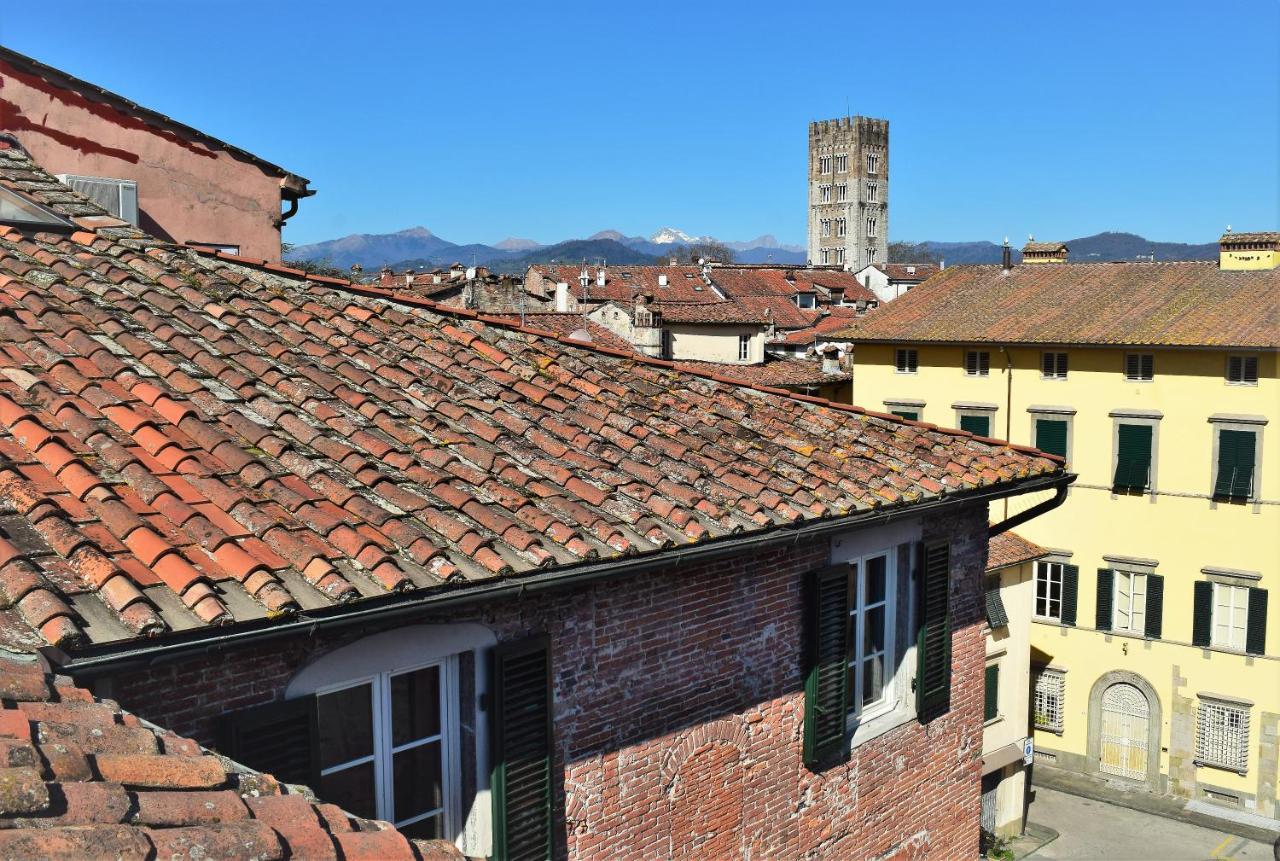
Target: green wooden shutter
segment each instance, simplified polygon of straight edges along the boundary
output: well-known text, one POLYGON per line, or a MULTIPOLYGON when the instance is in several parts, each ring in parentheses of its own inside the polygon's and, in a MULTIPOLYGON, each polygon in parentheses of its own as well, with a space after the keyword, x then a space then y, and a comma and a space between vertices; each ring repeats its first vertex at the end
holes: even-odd
POLYGON ((1118 447, 1116 469, 1113 485, 1117 491, 1141 491, 1149 487, 1153 428, 1148 425, 1120 424, 1118 428, 1118 447))
POLYGON ((917 691, 918 719, 923 723, 948 712, 951 684, 951 617, 949 603, 950 564, 949 557, 949 543, 920 544, 921 573, 919 595, 919 611, 917 691))
POLYGON ((848 735, 845 728, 849 701, 848 678, 850 609, 849 604, 850 570, 846 564, 810 572, 806 577, 805 600, 806 649, 803 757, 806 766, 816 771, 829 765, 848 753, 848 735))
POLYGON ((225 715, 223 727, 227 756, 255 770, 271 774, 283 782, 305 784, 316 788, 319 784, 318 721, 315 696, 307 696, 236 711, 225 715))
POLYGON ((997 664, 986 667, 984 681, 984 721, 994 720, 998 715, 999 666, 997 664))
POLYGON ((1246 645, 1246 652, 1251 654, 1265 655, 1266 639, 1267 590, 1256 588, 1249 588, 1246 645))
POLYGON ((990 437, 990 417, 985 415, 962 415, 960 418, 960 426, 962 430, 965 430, 979 436, 990 437))
POLYGON ((1078 566, 1063 564, 1061 621, 1063 625, 1075 626, 1077 622, 1077 611, 1079 570, 1078 566))
POLYGON ((1045 452, 1065 457, 1067 448, 1067 424, 1066 420, 1036 419, 1036 447, 1045 452))
POLYGON ((1253 473, 1255 465, 1255 434, 1251 431, 1224 430, 1219 431, 1218 444, 1218 467, 1214 491, 1214 497, 1232 499, 1248 499, 1252 493, 1253 473))
POLYGON ((1146 578, 1145 623, 1145 634, 1147 638, 1158 639, 1162 638, 1162 624, 1164 581, 1164 577, 1160 575, 1149 574, 1146 578))
POLYGON ((1208 581, 1196 581, 1194 586, 1192 645, 1208 648, 1211 644, 1212 622, 1213 584, 1208 581))
POLYGON ((545 635, 518 641, 500 643, 493 651, 494 709, 491 724, 493 730, 491 791, 493 807, 493 844, 495 861, 549 861, 552 856, 552 700, 549 641, 545 635))
POLYGON ((1112 569, 1100 568, 1097 573, 1095 629, 1101 631, 1110 631, 1112 627, 1114 583, 1114 574, 1112 569))

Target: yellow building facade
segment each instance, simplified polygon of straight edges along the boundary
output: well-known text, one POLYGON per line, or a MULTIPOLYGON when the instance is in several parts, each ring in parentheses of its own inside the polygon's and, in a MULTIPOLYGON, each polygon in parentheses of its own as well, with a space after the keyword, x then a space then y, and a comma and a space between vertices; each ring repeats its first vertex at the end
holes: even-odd
POLYGON ((854 404, 1062 453, 1079 477, 1061 507, 1019 526, 1017 531, 1049 552, 1036 565, 1031 614, 1032 675, 1029 696, 1038 763, 1277 818, 1277 737, 1280 732, 1280 606, 1267 607, 1269 594, 1280 590, 1280 317, 1280 271, 1229 272, 1210 263, 955 267, 970 272, 932 279, 847 333, 855 340, 854 404), (1114 303, 1131 290, 1132 303, 1148 305, 1140 320, 1124 320, 1120 305, 1082 313, 1092 303, 1114 303), (1208 343, 1141 344, 1153 322, 1172 341, 1208 343), (1126 330, 1136 343, 1123 345, 1126 330))

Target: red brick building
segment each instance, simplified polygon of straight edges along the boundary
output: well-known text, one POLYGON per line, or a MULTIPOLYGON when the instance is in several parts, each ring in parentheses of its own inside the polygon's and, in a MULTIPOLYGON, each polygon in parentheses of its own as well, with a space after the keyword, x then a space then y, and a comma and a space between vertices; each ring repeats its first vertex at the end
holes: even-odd
POLYGON ((17 651, 39 650, 54 668, 143 717, 289 782, 304 782, 357 817, 389 820, 406 838, 445 838, 470 856, 504 858, 952 858, 976 855, 982 730, 983 594, 989 500, 1067 487, 1062 462, 1032 449, 694 371, 385 290, 173 246, 100 215, 90 217, 12 141, 0 143, 0 201, 24 216, 0 225, 0 593, 0 642, 17 651))
POLYGON ((67 181, 116 214, 152 235, 180 243, 200 243, 271 261, 280 261, 282 225, 296 210, 300 200, 315 193, 305 179, 255 155, 109 91, 0 46, 0 131, 21 136, 24 145, 49 173, 68 177, 67 181))

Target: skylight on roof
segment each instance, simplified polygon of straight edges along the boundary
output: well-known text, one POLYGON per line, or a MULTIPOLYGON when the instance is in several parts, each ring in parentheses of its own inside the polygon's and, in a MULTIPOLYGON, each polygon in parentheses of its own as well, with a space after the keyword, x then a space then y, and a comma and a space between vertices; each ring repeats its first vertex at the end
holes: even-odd
POLYGON ((42 206, 0 185, 0 224, 11 224, 17 226, 37 226, 59 228, 71 228, 73 224, 42 206))

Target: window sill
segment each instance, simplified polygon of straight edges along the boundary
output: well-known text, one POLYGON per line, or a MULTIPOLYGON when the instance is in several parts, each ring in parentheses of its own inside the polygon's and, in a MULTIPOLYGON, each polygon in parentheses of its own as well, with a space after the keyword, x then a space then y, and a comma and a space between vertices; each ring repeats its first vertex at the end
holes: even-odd
POLYGON ((1194 764, 1199 768, 1209 768, 1229 772, 1241 776, 1247 775, 1247 768, 1241 768, 1195 759, 1194 764))
POLYGON ((984 729, 1000 723, 1004 720, 1004 716, 1000 715, 995 716, 995 717, 985 720, 983 724, 984 729))
POLYGON ((1049 733, 1061 737, 1064 735, 1064 729, 1040 726, 1033 726, 1033 730, 1036 731, 1049 733))

